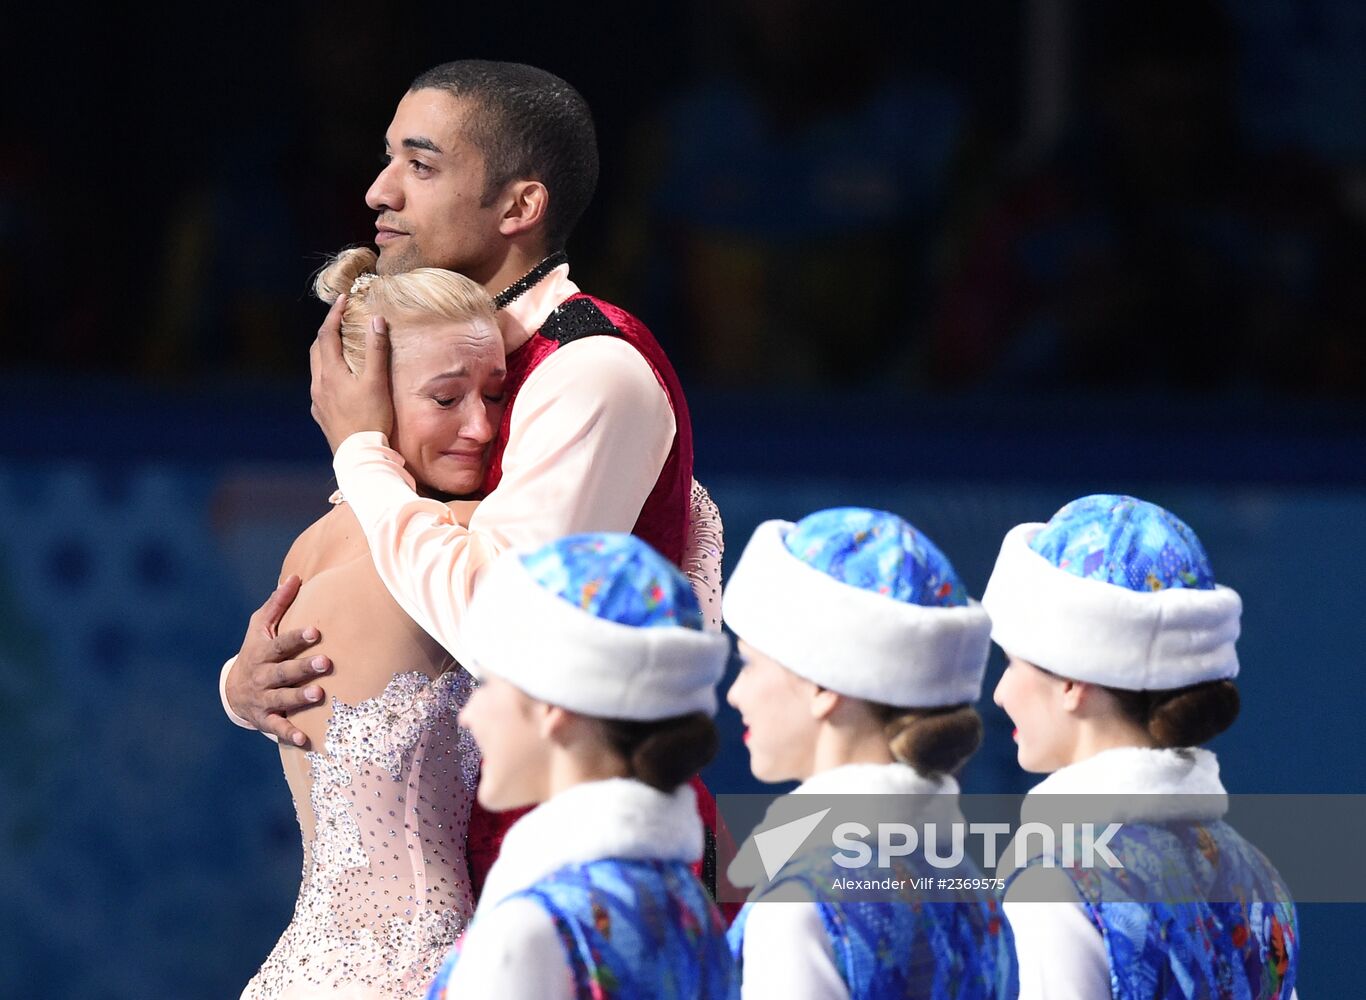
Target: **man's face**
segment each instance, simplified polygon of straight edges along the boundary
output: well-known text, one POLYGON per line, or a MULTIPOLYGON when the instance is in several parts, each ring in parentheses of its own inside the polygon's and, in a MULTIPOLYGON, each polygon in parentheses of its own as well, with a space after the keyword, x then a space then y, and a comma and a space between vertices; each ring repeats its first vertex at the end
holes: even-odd
POLYGON ((428 265, 458 271, 482 283, 494 277, 506 245, 499 232, 500 207, 496 199, 489 205, 484 205, 485 175, 483 155, 464 136, 469 104, 438 89, 410 90, 400 102, 385 137, 386 163, 366 194, 366 204, 377 212, 378 273, 393 274, 428 265))

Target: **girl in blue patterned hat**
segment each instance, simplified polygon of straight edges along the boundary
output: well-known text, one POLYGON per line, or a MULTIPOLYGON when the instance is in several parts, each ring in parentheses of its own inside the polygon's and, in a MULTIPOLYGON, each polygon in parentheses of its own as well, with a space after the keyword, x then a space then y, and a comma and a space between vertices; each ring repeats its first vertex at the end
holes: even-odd
POLYGON ((703 853, 703 831, 689 779, 715 754, 716 688, 729 653, 725 636, 703 630, 699 606, 686 577, 647 545, 631 535, 593 534, 569 537, 529 553, 507 553, 483 577, 467 623, 467 666, 482 682, 459 718, 476 739, 484 759, 477 799, 492 811, 538 804, 511 827, 489 874, 470 928, 429 990, 431 999, 476 997, 595 998, 649 998, 665 995, 696 1000, 724 1000, 732 986, 732 966, 721 917, 690 867, 703 853))
POLYGON ((1285 886, 1267 860, 1222 820, 1228 802, 1214 754, 1198 746, 1228 728, 1238 713, 1236 641, 1242 605, 1236 592, 1215 583, 1204 548, 1188 526, 1164 508, 1127 496, 1097 495, 1074 500, 1045 524, 1021 524, 1008 534, 982 601, 992 617, 992 636, 1009 658, 994 698, 1015 724, 1019 763, 1025 770, 1051 774, 1025 798, 1025 820, 1074 807, 1048 795, 1113 796, 1086 800, 1086 811, 1122 827, 1109 846, 1126 870, 1068 865, 1065 856, 1036 845, 1037 856, 1010 857, 1005 908, 1015 930, 1023 1000, 1072 996, 1154 1000, 1284 998, 1293 996, 1299 942, 1295 910, 1285 886))
MULTIPOLYGON (((801 780, 793 796, 832 793, 868 794, 897 820, 933 820, 941 830, 962 820, 954 772, 977 750, 982 726, 975 710, 990 644, 988 616, 966 594, 950 563, 925 536, 896 515, 856 507, 817 512, 797 523, 767 521, 754 532, 723 595, 723 618, 738 637, 743 667, 727 698, 742 714, 753 774, 764 781, 801 780)), ((756 887, 729 932, 746 998, 999 998, 1014 996, 1013 950, 1007 926, 989 897, 950 902, 849 900, 830 890, 834 876, 830 844, 813 841, 768 878, 753 863, 755 840, 747 841, 729 872, 733 885, 756 887)), ((981 876, 969 863, 954 871, 927 869, 918 874, 981 876)), ((776 802, 769 816, 800 801, 789 796, 776 802)))

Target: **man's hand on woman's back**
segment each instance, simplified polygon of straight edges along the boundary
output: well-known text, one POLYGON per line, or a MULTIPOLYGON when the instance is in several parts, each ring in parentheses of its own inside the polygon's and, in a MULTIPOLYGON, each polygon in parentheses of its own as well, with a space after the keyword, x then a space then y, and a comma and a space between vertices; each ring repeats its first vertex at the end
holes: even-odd
POLYGON ((288 713, 321 702, 324 692, 320 685, 311 682, 331 670, 332 664, 326 656, 306 656, 306 651, 321 639, 318 629, 311 627, 279 633, 278 627, 285 612, 294 601, 301 583, 299 576, 290 575, 251 617, 243 643, 225 679, 224 696, 231 711, 257 730, 293 746, 306 747, 308 742, 306 735, 289 722, 288 713))

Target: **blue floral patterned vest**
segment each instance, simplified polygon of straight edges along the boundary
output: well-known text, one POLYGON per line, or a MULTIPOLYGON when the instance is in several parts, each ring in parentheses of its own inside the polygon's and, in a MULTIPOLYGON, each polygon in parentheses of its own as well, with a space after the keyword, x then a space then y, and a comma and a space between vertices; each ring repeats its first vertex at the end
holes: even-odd
MULTIPOLYGON (((687 864, 671 861, 607 859, 559 869, 508 899, 528 898, 543 907, 552 919, 563 946, 577 996, 586 1000, 641 1000, 666 997, 682 1000, 728 1000, 734 987, 733 965, 726 941, 723 919, 687 864)), ((459 959, 453 955, 433 985, 429 996, 442 996, 440 989, 459 959)))
POLYGON ((1105 943, 1114 1000, 1285 1000, 1291 996, 1296 977, 1299 940, 1295 908, 1285 884, 1267 859, 1225 822, 1214 821, 1202 823, 1126 824, 1108 843, 1125 865, 1124 870, 1065 868, 1105 943), (1166 897, 1176 902, 1145 902, 1166 897))
MULTIPOLYGON (((864 902, 831 900, 833 880, 852 874, 834 866, 830 854, 804 852, 791 860, 763 891, 743 907, 727 934, 739 978, 743 978, 743 943, 746 924, 754 905, 804 905, 799 903, 764 902, 764 898, 786 883, 800 882, 816 906, 835 957, 835 964, 852 1000, 1002 1000, 1017 996, 1018 980, 1013 939, 996 899, 983 892, 980 899, 958 902, 864 902)), ((938 877, 981 878, 980 872, 966 864, 950 871, 924 866, 896 868, 895 878, 938 877)))

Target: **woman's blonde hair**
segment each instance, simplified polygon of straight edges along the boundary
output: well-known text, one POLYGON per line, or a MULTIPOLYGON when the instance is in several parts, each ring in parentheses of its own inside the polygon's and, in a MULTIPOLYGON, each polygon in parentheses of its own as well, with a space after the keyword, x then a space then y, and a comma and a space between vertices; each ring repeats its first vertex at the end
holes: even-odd
POLYGON ((376 254, 366 246, 342 250, 317 274, 313 289, 318 298, 330 304, 345 292, 349 297, 343 313, 341 335, 344 356, 350 370, 355 374, 363 369, 365 337, 373 316, 383 316, 391 325, 400 324, 404 317, 435 317, 458 322, 486 321, 497 331, 496 309, 491 297, 479 284, 459 273, 437 268, 421 268, 393 275, 379 275, 375 272, 376 254))

